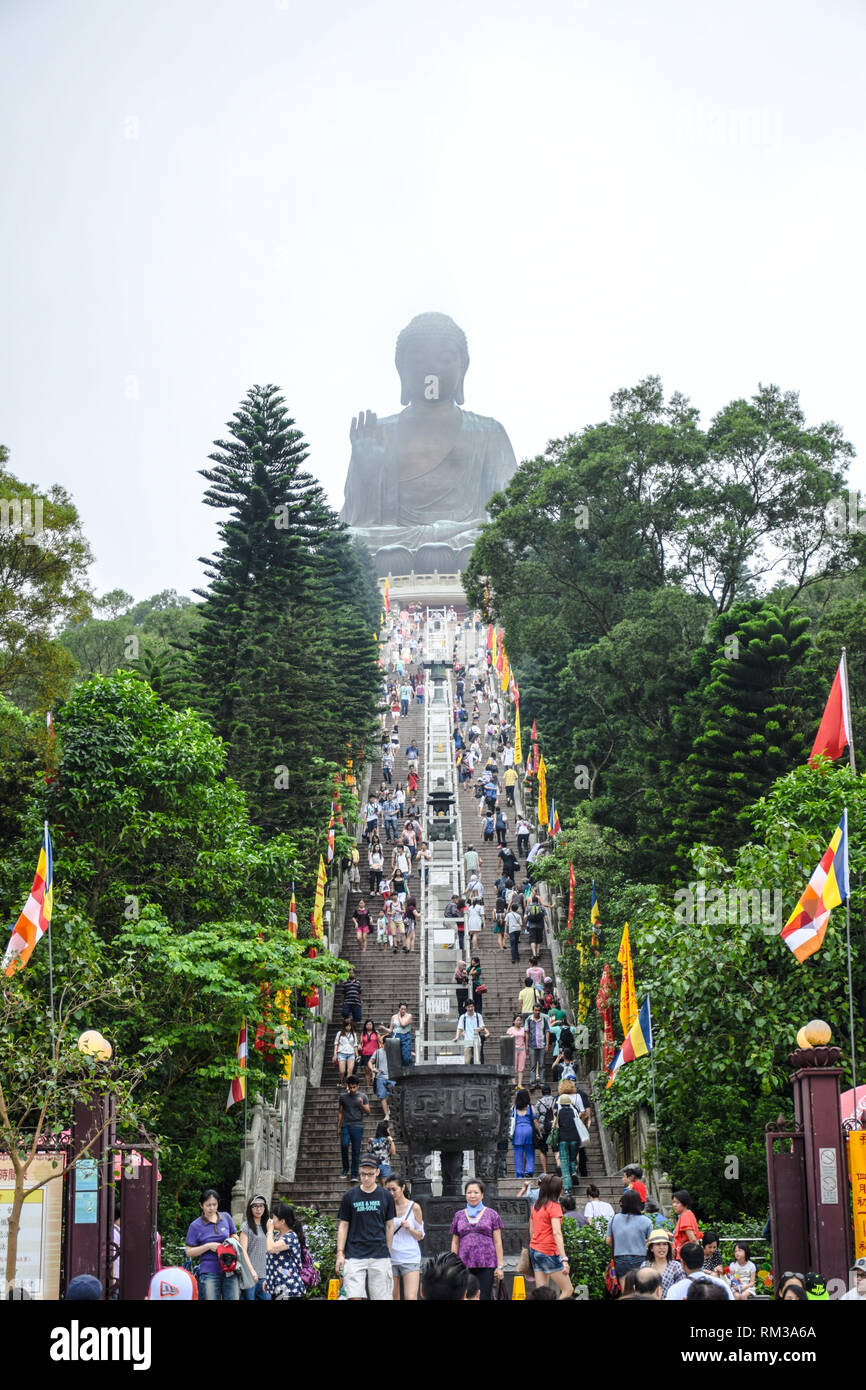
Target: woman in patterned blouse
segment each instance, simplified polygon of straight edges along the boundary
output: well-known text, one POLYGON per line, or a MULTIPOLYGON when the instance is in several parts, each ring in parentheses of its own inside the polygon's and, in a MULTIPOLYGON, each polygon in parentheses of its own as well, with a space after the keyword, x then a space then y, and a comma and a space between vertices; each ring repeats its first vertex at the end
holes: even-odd
POLYGON ((273 1300, 284 1301, 305 1297, 305 1287, 301 1274, 303 1255, 303 1228, 296 1222, 293 1209, 286 1203, 278 1201, 274 1203, 273 1214, 268 1222, 266 1286, 273 1300))
POLYGON ((662 1283, 662 1298, 665 1297, 669 1288, 684 1277, 685 1273, 681 1263, 673 1257, 673 1241, 670 1233, 663 1229, 653 1230, 647 1240, 647 1258, 641 1267, 654 1269, 660 1275, 662 1283))

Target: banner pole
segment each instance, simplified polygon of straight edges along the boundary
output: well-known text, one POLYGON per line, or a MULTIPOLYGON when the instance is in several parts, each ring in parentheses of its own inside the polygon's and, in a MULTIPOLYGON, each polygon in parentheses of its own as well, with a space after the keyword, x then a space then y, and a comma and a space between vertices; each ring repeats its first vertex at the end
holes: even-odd
POLYGON ((850 893, 846 900, 846 938, 847 960, 849 1007, 849 1034, 850 1038, 852 1079, 854 1094, 854 1115, 855 1129, 857 1125, 857 1077, 854 1010, 853 982, 850 919, 850 893))
POLYGON ((655 1048, 652 1033, 651 1005, 649 995, 647 996, 648 1006, 648 1011, 650 1018, 650 1051, 653 1109, 658 1180, 660 1180, 661 1168, 658 1113, 656 1095, 656 1083, 654 1058, 655 1048))
POLYGON ((845 704, 845 712, 847 716, 847 723, 850 736, 848 744, 849 752, 849 761, 852 771, 856 772, 855 752, 853 738, 853 725, 851 714, 847 664, 846 648, 842 647, 841 664, 843 672, 843 693, 845 704))
MULTIPOLYGON (((52 1056, 55 1051, 55 1008, 54 999, 53 966, 52 933, 50 922, 48 927, 49 977, 50 1017, 52 1052, 52 1056)), ((44 843, 47 849, 49 842, 49 831, 47 818, 44 823, 44 843)))

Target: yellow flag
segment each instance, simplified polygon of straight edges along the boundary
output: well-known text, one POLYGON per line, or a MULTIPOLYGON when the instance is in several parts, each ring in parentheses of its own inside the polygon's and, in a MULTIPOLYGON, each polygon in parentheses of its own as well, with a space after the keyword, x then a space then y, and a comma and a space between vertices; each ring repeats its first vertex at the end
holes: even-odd
POLYGON ((509 685, 510 675, 510 665, 503 647, 503 665, 501 675, 500 688, 503 693, 507 691, 509 685))
POLYGON ((540 826, 546 826, 548 822, 548 811, 546 789, 546 766, 543 754, 540 758, 537 775, 538 779, 538 791, 537 818, 540 826))
POLYGON ((620 995, 620 1016, 624 1038, 627 1034, 638 1014, 628 923, 626 921, 619 949, 617 959, 622 968, 620 995))
POLYGON ((521 729, 519 709, 519 705, 516 705, 515 710, 514 754, 515 767, 520 769, 523 763, 522 754, 521 729))
POLYGON ((314 937, 319 938, 323 937, 323 911, 325 894, 326 872, 323 858, 320 854, 319 867, 315 892, 312 922, 314 937))

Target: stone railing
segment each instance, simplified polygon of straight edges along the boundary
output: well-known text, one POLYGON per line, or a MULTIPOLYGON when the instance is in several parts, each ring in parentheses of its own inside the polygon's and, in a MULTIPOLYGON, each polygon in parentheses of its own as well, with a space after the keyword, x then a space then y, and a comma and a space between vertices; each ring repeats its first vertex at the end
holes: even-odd
MULTIPOLYGON (((294 1182, 307 1087, 320 1087, 326 1050, 327 1030, 332 1012, 335 989, 320 987, 318 1004, 307 1021, 308 1043, 293 1052, 290 1079, 279 1081, 273 1104, 269 1104, 258 1094, 252 1107, 251 1120, 241 1152, 241 1171, 232 1191, 232 1215, 238 1225, 243 1218, 247 1201, 254 1192, 264 1196, 270 1204, 276 1181, 294 1182)), ((323 911, 324 945, 335 957, 341 954, 349 888, 348 875, 338 864, 330 884, 323 911)), ((359 818, 367 799, 371 772, 369 762, 365 767, 359 790, 359 818)))

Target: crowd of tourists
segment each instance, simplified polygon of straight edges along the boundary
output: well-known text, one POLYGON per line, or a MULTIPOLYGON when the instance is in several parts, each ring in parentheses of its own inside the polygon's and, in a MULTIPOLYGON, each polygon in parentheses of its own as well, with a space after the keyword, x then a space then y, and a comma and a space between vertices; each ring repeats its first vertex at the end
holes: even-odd
MULTIPOLYGON (((464 892, 454 894, 444 914, 456 927, 460 956, 454 972, 458 1018, 454 1041, 463 1044, 465 1062, 483 1061, 485 994, 477 943, 489 920, 497 946, 521 967, 521 946, 528 947, 527 965, 518 977, 509 1034, 514 1044, 514 1094, 508 1138, 528 1215, 518 1271, 531 1278, 528 1301, 576 1300, 565 1242, 566 1229, 593 1224, 609 1245, 608 1292, 623 1300, 745 1300, 757 1293, 757 1267, 748 1241, 737 1241, 729 1264, 723 1264, 718 1233, 700 1228, 688 1191, 676 1191, 669 1219, 648 1195, 639 1166, 625 1168, 618 1210, 602 1199, 587 1170, 592 1110, 589 1091, 578 1076, 575 1030, 540 959, 550 920, 533 878, 544 845, 530 848, 531 826, 518 810, 512 734, 483 661, 461 663, 455 647, 454 745, 461 784, 474 783, 481 843, 497 845, 498 876, 485 892, 478 852, 470 841, 464 855, 464 892), (525 881, 517 886, 521 858, 526 864, 525 881)), ((485 1200, 485 1183, 471 1177, 450 1223, 450 1251, 425 1260, 423 1213, 407 1181, 395 1170, 396 1148, 390 1130, 390 1094, 386 1038, 397 1038, 405 1066, 413 1062, 413 1015, 402 1001, 385 1027, 364 1016, 363 991, 353 969, 343 985, 342 1020, 332 1053, 341 1083, 338 1123, 344 1192, 338 1211, 335 1265, 343 1299, 361 1300, 485 1301, 507 1297, 501 1217, 485 1200), (370 1094, 382 1109, 374 1135, 362 1154, 364 1121, 371 1114, 370 1094)), ((400 720, 425 699, 418 616, 393 625, 392 668, 383 686, 382 781, 363 809, 370 882, 352 917, 360 952, 415 950, 420 890, 431 860, 418 803, 420 752, 411 737, 401 750, 400 720)), ((211 1189, 202 1194, 201 1213, 187 1231, 186 1257, 198 1261, 198 1295, 204 1299, 286 1300, 304 1297, 320 1277, 307 1248, 303 1226, 288 1204, 252 1197, 239 1232, 211 1189)), ((806 1276, 787 1273, 776 1296, 789 1301, 812 1297, 806 1276)), ((853 1294, 866 1299, 866 1261, 860 1261, 853 1294)), ((361 891, 358 851, 349 869, 352 886, 361 891)))

